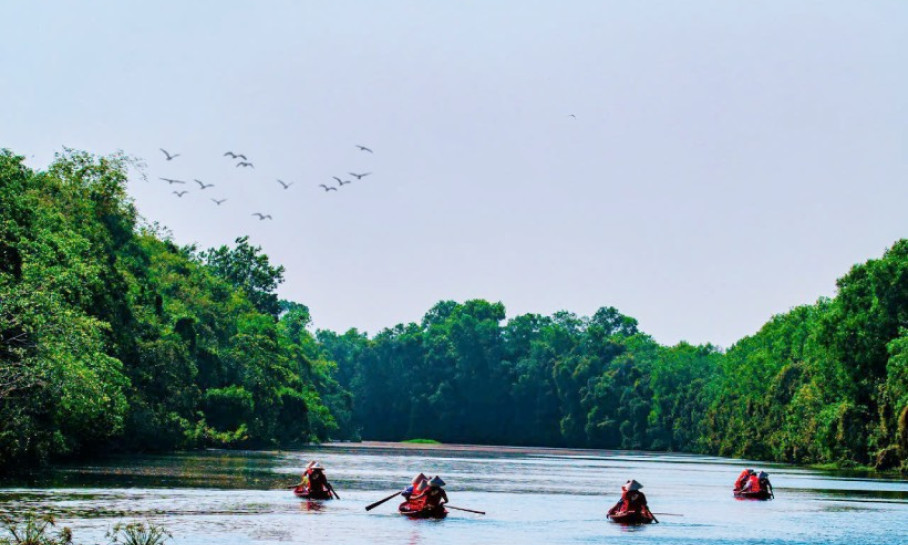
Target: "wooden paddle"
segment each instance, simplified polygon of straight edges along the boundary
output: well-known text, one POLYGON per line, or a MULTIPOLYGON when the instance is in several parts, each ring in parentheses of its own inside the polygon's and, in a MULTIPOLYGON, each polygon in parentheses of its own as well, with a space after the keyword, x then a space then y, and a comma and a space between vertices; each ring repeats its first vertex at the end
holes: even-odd
POLYGON ((646 509, 649 513, 655 523, 660 523, 660 522, 651 511, 647 508, 646 509))
POLYGON ((450 505, 445 503, 444 506, 447 508, 474 513, 483 515, 487 514, 483 511, 481 511, 463 508, 450 505))
POLYGON ((334 496, 337 500, 340 500, 340 498, 338 494, 336 492, 333 487, 329 482, 327 485, 329 490, 334 496))
POLYGON ((667 513, 662 512, 656 513, 650 512, 650 513, 655 515, 656 514, 664 516, 677 516, 682 517, 685 515, 681 514, 667 513))
POLYGON ((401 494, 399 491, 383 499, 373 503, 365 507, 365 511, 369 511, 378 506, 388 501, 401 494))

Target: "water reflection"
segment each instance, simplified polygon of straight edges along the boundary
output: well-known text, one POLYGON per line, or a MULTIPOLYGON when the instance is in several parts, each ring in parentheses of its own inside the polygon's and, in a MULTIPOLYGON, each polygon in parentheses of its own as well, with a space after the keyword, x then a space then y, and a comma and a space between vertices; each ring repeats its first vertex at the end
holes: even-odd
POLYGON ((304 500, 300 502, 300 510, 304 512, 313 513, 317 513, 323 511, 325 507, 322 502, 318 501, 308 500, 304 500))
POLYGON ((891 479, 874 479, 768 464, 777 499, 768 502, 734 501, 730 487, 741 469, 754 463, 710 457, 650 454, 637 452, 449 447, 426 449, 401 448, 394 445, 335 445, 298 452, 206 452, 132 458, 112 458, 99 463, 65 466, 0 482, 0 511, 15 514, 49 512, 76 531, 77 542, 91 542, 117 521, 149 518, 170 528, 178 544, 311 542, 400 544, 493 543, 601 543, 610 536, 635 542, 708 545, 747 542, 801 544, 906 543, 904 521, 908 519, 908 482, 891 479), (414 475, 428 468, 443 476, 452 504, 487 511, 486 516, 454 511, 444 520, 411 520, 396 514, 397 501, 390 501, 366 513, 363 507, 401 489, 414 475), (641 482, 661 524, 631 527, 607 523, 605 513, 620 495, 620 485, 632 477, 641 482), (319 459, 343 500, 328 502, 298 500, 289 490, 309 459, 319 459), (759 527, 759 536, 747 530, 759 527))

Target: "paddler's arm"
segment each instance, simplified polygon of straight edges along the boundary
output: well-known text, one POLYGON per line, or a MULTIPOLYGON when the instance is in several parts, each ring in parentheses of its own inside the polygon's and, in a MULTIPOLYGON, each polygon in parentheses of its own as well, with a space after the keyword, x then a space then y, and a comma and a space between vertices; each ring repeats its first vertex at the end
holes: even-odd
POLYGON ((426 492, 428 489, 421 492, 417 493, 413 495, 409 498, 411 501, 420 499, 424 497, 426 492))

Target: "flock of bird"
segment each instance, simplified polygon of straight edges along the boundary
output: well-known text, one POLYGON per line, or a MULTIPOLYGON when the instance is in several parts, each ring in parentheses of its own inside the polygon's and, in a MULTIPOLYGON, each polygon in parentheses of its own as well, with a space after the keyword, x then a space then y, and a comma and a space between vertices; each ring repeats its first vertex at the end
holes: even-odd
MULTIPOLYGON (((235 168, 256 168, 245 154, 226 151, 222 156, 236 161, 235 168)), ((326 192, 336 191, 346 185, 353 183, 353 180, 345 180, 337 176, 332 176, 338 185, 317 184, 326 192)), ((160 176, 159 179, 166 182, 170 185, 189 185, 188 181, 160 176)), ((181 153, 172 153, 163 148, 159 148, 168 162, 180 157, 181 153)), ((255 212, 250 215, 256 217, 261 221, 273 219, 272 215, 262 212, 255 212)), ((197 183, 200 191, 216 186, 198 179, 190 180, 197 183)), ((354 172, 347 173, 358 181, 372 173, 370 172, 358 173, 354 172)), ((296 182, 286 182, 280 179, 275 180, 284 190, 288 190, 296 182)), ((181 199, 190 190, 173 190, 173 194, 181 199)), ((357 149, 362 152, 375 153, 368 146, 356 145, 357 149)), ((211 198, 210 200, 219 206, 226 202, 227 198, 211 198)))

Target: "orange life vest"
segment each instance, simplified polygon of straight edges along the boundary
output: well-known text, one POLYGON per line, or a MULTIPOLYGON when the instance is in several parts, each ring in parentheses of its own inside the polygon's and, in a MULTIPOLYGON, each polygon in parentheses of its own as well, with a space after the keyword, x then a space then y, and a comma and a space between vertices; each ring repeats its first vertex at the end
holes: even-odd
POLYGON ((620 511, 625 512, 639 512, 643 508, 647 506, 646 496, 641 491, 628 491, 622 494, 622 503, 620 511))
POLYGON ((421 509, 438 507, 443 499, 446 499, 446 495, 442 489, 437 487, 430 487, 422 493, 412 496, 409 501, 416 508, 421 509))
POLYGON ((761 483, 757 475, 755 474, 750 476, 749 480, 750 484, 749 492, 760 492, 762 489, 761 483))

